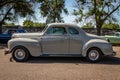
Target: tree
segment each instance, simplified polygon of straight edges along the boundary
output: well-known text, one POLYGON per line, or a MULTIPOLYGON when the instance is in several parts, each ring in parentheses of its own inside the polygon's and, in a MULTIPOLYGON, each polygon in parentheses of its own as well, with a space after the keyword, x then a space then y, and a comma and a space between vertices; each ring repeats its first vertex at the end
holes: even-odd
POLYGON ((15 24, 13 23, 6 23, 6 22, 2 25, 7 26, 15 26, 15 24))
POLYGON ((88 23, 85 25, 81 27, 84 28, 93 28, 95 27, 91 24, 93 23, 88 23))
POLYGON ((23 23, 23 26, 28 27, 33 27, 34 23, 34 22, 29 20, 25 20, 23 23))
POLYGON ((30 20, 26 20, 23 22, 23 26, 28 27, 45 27, 45 23, 42 23, 34 22, 30 20))
POLYGON ((43 17, 47 17, 46 23, 53 22, 63 22, 63 18, 61 17, 61 13, 64 12, 66 14, 68 14, 68 12, 66 8, 65 7, 65 0, 43 0, 42 2, 41 0, 40 11, 40 12, 43 17))
POLYGON ((75 8, 76 8, 73 13, 75 15, 78 17, 76 20, 78 22, 82 21, 84 17, 84 19, 92 18, 95 22, 94 22, 96 26, 97 30, 97 35, 101 35, 101 29, 103 24, 107 21, 111 22, 113 21, 117 21, 116 17, 112 14, 116 12, 116 16, 118 11, 119 14, 120 6, 120 0, 76 0, 76 3, 75 8))
POLYGON ((102 29, 120 29, 120 26, 117 24, 112 23, 108 24, 103 24, 102 29))
POLYGON ((17 18, 22 17, 26 17, 27 15, 31 15, 35 12, 32 10, 32 4, 31 0, 0 0, 0 34, 2 31, 2 24, 7 20, 12 21, 10 20, 15 20, 16 22, 17 18))
POLYGON ((34 22, 34 27, 46 27, 44 26, 47 24, 43 23, 34 22))

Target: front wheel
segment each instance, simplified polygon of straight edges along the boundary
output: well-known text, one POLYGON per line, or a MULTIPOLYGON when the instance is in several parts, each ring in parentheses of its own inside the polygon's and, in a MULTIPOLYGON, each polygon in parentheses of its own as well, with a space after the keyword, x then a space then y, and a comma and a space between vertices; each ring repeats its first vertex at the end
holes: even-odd
POLYGON ((28 60, 29 54, 27 49, 23 47, 19 46, 20 47, 16 47, 13 52, 12 55, 13 59, 18 62, 23 62, 27 60, 28 60))
POLYGON ((102 52, 97 48, 92 48, 88 50, 87 55, 86 57, 89 62, 96 62, 100 61, 102 56, 102 52))

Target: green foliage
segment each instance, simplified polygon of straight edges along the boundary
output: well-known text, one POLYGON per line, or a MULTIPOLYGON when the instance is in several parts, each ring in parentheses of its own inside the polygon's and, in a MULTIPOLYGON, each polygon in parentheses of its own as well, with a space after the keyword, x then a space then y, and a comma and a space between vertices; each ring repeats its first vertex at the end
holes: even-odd
POLYGON ((4 26, 15 26, 15 24, 13 23, 4 23, 4 26))
POLYGON ((26 27, 45 27, 45 23, 42 23, 34 22, 30 20, 26 20, 23 22, 23 26, 26 27))
POLYGON ((102 29, 120 29, 120 26, 117 24, 109 23, 111 24, 103 24, 102 29))
POLYGON ((93 28, 95 27, 91 24, 93 23, 88 23, 85 25, 81 27, 84 28, 93 28))
POLYGON ((77 16, 76 20, 74 21, 79 22, 81 22, 84 18, 85 20, 88 19, 93 19, 93 24, 96 24, 97 32, 98 35, 102 34, 100 33, 101 31, 102 25, 107 21, 112 22, 116 22, 117 20, 115 16, 114 15, 113 16, 114 12, 119 13, 120 7, 120 0, 75 0, 76 2, 77 3, 73 6, 75 6, 75 11, 74 9, 73 15, 77 16))
POLYGON ((34 23, 33 21, 27 20, 23 22, 23 26, 28 27, 33 27, 34 23))
POLYGON ((33 26, 36 27, 45 27, 46 24, 45 23, 41 23, 35 22, 33 26))
POLYGON ((94 26, 91 26, 85 25, 80 28, 94 28, 94 26))
POLYGON ((32 8, 32 2, 29 2, 32 0, 16 0, 18 1, 14 0, 0 0, 0 25, 3 24, 4 21, 9 20, 9 21, 14 20, 14 22, 17 18, 18 20, 18 17, 27 17, 25 16, 30 15, 34 14, 34 12, 32 8))
POLYGON ((61 13, 64 12, 66 14, 68 14, 68 12, 66 8, 65 7, 65 0, 43 0, 42 2, 41 0, 40 11, 40 12, 43 17, 47 17, 46 23, 47 21, 47 23, 52 22, 63 22, 63 18, 61 17, 61 13))
POLYGON ((29 15, 33 15, 34 13, 33 9, 32 8, 34 2, 33 1, 35 0, 0 0, 0 33, 2 33, 2 25, 3 25, 5 21, 12 21, 12 20, 16 21, 21 17, 25 17, 29 15))

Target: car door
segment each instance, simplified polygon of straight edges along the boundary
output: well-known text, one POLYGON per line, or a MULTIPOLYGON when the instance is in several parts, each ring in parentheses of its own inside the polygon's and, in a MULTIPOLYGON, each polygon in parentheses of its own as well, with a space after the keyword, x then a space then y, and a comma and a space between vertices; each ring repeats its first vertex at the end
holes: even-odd
POLYGON ((49 27, 45 33, 45 34, 42 38, 42 48, 43 54, 68 54, 69 42, 69 36, 67 35, 66 28, 62 27, 49 27))
POLYGON ((82 50, 81 51, 82 47, 82 43, 83 45, 82 39, 80 35, 83 35, 79 33, 79 29, 78 31, 77 28, 72 27, 68 27, 68 31, 70 36, 70 41, 69 50, 69 54, 80 54, 82 50))

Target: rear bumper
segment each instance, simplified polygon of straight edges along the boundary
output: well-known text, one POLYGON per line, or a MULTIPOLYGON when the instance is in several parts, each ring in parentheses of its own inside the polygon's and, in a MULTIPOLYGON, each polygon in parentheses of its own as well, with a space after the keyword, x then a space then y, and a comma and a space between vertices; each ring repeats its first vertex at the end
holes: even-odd
POLYGON ((116 54, 116 52, 114 50, 112 53, 107 56, 115 56, 116 54))
POLYGON ((115 56, 116 54, 116 52, 114 50, 113 53, 111 56, 115 56))

